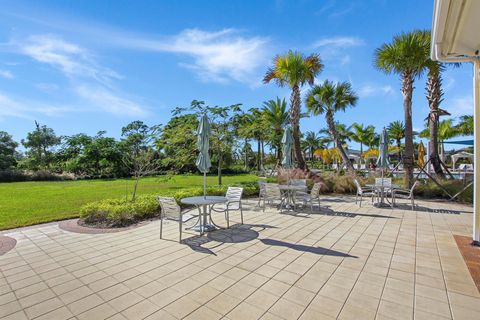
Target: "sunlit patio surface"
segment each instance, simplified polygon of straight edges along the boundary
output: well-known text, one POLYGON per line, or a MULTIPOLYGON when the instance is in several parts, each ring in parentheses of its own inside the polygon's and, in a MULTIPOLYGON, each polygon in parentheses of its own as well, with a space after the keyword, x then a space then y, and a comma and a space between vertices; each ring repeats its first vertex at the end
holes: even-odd
MULTIPOLYGON (((78 234, 61 230, 56 223, 2 232, 18 241, 14 249, 0 257, 0 319, 300 319, 480 319, 480 295, 452 235, 472 236, 472 207, 438 201, 419 201, 418 211, 411 211, 407 205, 394 209, 373 207, 367 199, 360 209, 352 197, 323 196, 321 213, 307 214, 281 214, 271 207, 264 214, 253 199, 244 201, 245 224, 199 237, 192 231, 184 232, 185 244, 178 244, 178 225, 172 221, 165 225, 164 237, 171 240, 159 240, 159 220, 141 227, 117 233, 101 234, 78 234)), ((216 218, 219 224, 225 221, 220 213, 216 218)), ((233 220, 239 221, 239 214, 232 213, 233 220)))

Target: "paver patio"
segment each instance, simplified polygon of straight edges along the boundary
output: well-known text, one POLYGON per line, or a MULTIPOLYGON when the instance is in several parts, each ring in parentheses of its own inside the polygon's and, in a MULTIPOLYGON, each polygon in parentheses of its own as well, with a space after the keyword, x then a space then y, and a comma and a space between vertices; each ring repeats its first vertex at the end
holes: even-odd
MULTIPOLYGON (((61 230, 56 223, 2 232, 17 240, 17 247, 0 257, 0 318, 7 319, 309 319, 480 319, 480 295, 452 235, 471 235, 472 207, 437 201, 419 201, 420 211, 411 211, 409 207, 377 209, 366 202, 360 209, 351 197, 324 196, 322 214, 283 215, 271 208, 264 213, 257 208, 254 200, 245 201, 245 225, 214 232, 207 236, 190 238, 185 244, 178 244, 178 224, 171 222, 164 227, 164 237, 173 241, 159 240, 159 222, 155 221, 138 228, 111 234, 77 234, 61 230)), ((231 214, 232 218, 239 220, 238 214, 231 214)), ((219 214, 215 220, 224 222, 219 214)))

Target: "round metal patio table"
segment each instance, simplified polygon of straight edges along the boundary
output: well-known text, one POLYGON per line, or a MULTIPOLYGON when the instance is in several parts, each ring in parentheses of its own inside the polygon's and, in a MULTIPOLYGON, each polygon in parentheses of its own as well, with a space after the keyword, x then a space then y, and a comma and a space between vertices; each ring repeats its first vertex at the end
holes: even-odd
POLYGON ((222 196, 199 196, 195 197, 191 197, 183 198, 180 201, 181 203, 189 205, 193 205, 198 208, 199 214, 199 219, 196 225, 191 228, 202 233, 212 231, 217 229, 221 229, 221 227, 215 224, 212 219, 211 214, 211 206, 215 204, 223 203, 227 203, 227 198, 222 196))
POLYGON ((392 200, 391 204, 385 196, 385 192, 388 188, 389 189, 393 192, 394 189, 398 189, 401 187, 398 185, 393 184, 387 185, 389 184, 380 185, 382 184, 366 184, 366 186, 374 189, 378 191, 381 195, 380 200, 381 201, 376 204, 379 206, 389 206, 393 207, 394 203, 392 200), (388 203, 385 202, 386 199, 388 203))
POLYGON ((307 186, 295 185, 279 185, 279 189, 286 195, 286 201, 285 206, 287 210, 291 209, 291 208, 295 209, 295 203, 294 199, 295 193, 300 191, 302 192, 306 192, 307 190, 307 186))

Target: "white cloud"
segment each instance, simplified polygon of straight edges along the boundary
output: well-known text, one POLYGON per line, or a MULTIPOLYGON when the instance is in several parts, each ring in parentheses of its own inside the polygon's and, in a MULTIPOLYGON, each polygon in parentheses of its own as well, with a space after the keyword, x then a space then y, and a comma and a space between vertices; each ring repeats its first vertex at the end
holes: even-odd
POLYGON ((266 46, 270 40, 262 37, 242 37, 236 29, 225 29, 213 32, 204 31, 199 29, 187 29, 174 36, 166 37, 162 39, 156 39, 139 36, 124 37, 114 38, 110 37, 117 45, 139 50, 176 53, 188 55, 193 59, 193 63, 183 62, 179 65, 195 70, 203 81, 225 82, 232 80, 251 84, 253 78, 257 76, 256 72, 260 66, 264 66, 268 61, 266 46))
POLYGON ((59 86, 57 84, 51 83, 38 83, 34 85, 36 86, 35 87, 43 91, 48 92, 50 93, 55 91, 58 90, 59 86))
POLYGON ((0 69, 0 77, 2 77, 8 79, 12 79, 14 78, 11 72, 7 70, 4 70, 0 69))
POLYGON ((451 113, 452 117, 456 117, 464 115, 472 115, 474 110, 473 107, 473 99, 472 95, 465 95, 467 96, 458 97, 451 99, 447 99, 443 102, 441 107, 451 113))
POLYGON ((392 95, 396 94, 392 86, 388 85, 365 84, 360 87, 357 91, 358 95, 363 98, 368 97, 383 95, 392 95))
POLYGON ((33 118, 33 115, 38 114, 49 116, 59 116, 66 112, 73 111, 67 107, 60 107, 42 103, 34 100, 28 100, 15 98, 2 93, 0 93, 0 119, 11 117, 30 119, 33 118))
POLYGON ((103 67, 99 66, 88 51, 74 43, 68 42, 57 36, 53 35, 36 35, 29 37, 25 42, 13 42, 18 48, 19 52, 24 54, 39 62, 48 64, 57 69, 69 77, 80 77, 94 79, 105 84, 112 79, 117 79, 121 78, 118 74, 113 71, 103 67))
POLYGON ((312 45, 314 48, 329 47, 345 48, 352 47, 361 46, 365 44, 365 42, 363 39, 356 37, 350 37, 344 36, 342 37, 336 37, 324 38, 317 41, 312 45))
MULTIPOLYGON (((79 104, 78 111, 102 111, 121 116, 140 116, 148 114, 141 105, 128 98, 113 85, 113 81, 123 79, 116 72, 100 65, 89 51, 75 43, 69 42, 61 38, 54 35, 35 35, 22 42, 14 41, 13 44, 19 52, 30 57, 38 62, 49 65, 64 74, 70 80, 71 88, 76 96, 82 99, 79 104)), ((38 89, 51 93, 58 89, 58 85, 51 83, 39 83, 35 85, 38 89)), ((43 108, 43 114, 55 113, 55 109, 43 108)))
POLYGON ((121 96, 105 88, 98 86, 91 86, 81 85, 74 88, 77 95, 94 105, 98 109, 114 114, 140 117, 144 116, 148 113, 144 108, 137 103, 127 98, 121 96))

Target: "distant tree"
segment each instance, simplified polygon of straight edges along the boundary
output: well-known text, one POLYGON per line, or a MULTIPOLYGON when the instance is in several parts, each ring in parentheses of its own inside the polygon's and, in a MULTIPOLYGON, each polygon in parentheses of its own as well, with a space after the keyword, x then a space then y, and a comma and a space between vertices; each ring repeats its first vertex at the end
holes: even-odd
POLYGON ((473 135, 474 133, 474 122, 473 115, 464 115, 460 117, 460 121, 459 122, 456 126, 456 128, 459 134, 465 136, 473 135))
POLYGON ((264 78, 264 84, 274 80, 280 87, 287 86, 292 90, 290 100, 290 119, 293 131, 294 149, 295 155, 299 168, 305 169, 305 162, 303 158, 300 142, 300 137, 301 133, 299 124, 301 115, 301 105, 300 88, 306 84, 313 85, 315 78, 324 68, 319 55, 315 54, 305 56, 299 52, 290 51, 286 54, 276 56, 273 60, 273 66, 269 68, 264 78))
POLYGON ((313 155, 315 150, 321 147, 321 140, 320 136, 316 133, 312 131, 307 131, 303 139, 303 150, 308 151, 308 155, 311 161, 313 159, 313 155))
POLYGON ((398 156, 400 160, 401 158, 401 140, 405 138, 405 127, 402 121, 393 121, 388 125, 387 129, 390 140, 391 139, 395 141, 398 149, 398 156))
POLYGON ((356 142, 361 144, 360 145, 360 153, 363 154, 363 146, 365 145, 369 145, 370 142, 375 134, 375 127, 371 125, 365 126, 362 124, 357 123, 353 123, 351 127, 353 131, 352 130, 351 139, 356 142))
POLYGON ((406 187, 410 188, 413 178, 414 153, 413 138, 412 115, 412 98, 414 87, 414 80, 421 75, 427 66, 429 47, 429 42, 424 35, 424 31, 418 30, 407 33, 403 33, 394 37, 391 43, 386 43, 375 50, 374 63, 376 68, 388 74, 394 73, 400 75, 402 86, 402 92, 404 100, 405 147, 403 160, 405 171, 404 183, 406 187))
MULTIPOLYGON (((453 123, 453 119, 447 119, 439 122, 437 135, 439 142, 440 159, 444 162, 444 156, 445 152, 444 147, 444 141, 461 135, 458 129, 453 123)), ((430 132, 431 132, 429 127, 427 127, 418 135, 422 138, 430 138, 430 132)))
POLYGON ((334 114, 339 111, 344 111, 347 107, 356 105, 358 97, 353 90, 350 83, 346 82, 334 83, 330 81, 326 80, 323 84, 314 86, 307 94, 306 101, 307 108, 316 116, 324 113, 330 134, 349 172, 354 174, 354 168, 347 155, 340 139, 337 129, 335 125, 334 114))
POLYGON ((132 196, 132 201, 135 201, 138 186, 140 178, 144 176, 151 175, 157 172, 160 166, 158 153, 154 148, 154 142, 158 140, 160 131, 160 125, 155 125, 150 127, 141 121, 135 121, 122 128, 122 137, 121 146, 123 153, 123 162, 130 172, 135 181, 132 196))
POLYGON ((198 117, 194 114, 187 114, 183 115, 174 115, 166 125, 162 129, 159 139, 157 139, 156 144, 157 148, 161 151, 161 165, 164 170, 168 170, 176 172, 192 172, 196 171, 195 161, 197 156, 196 137, 196 130, 198 126, 198 117))
POLYGON ((44 125, 41 125, 35 121, 36 127, 34 131, 28 133, 26 139, 21 140, 22 145, 27 149, 26 153, 27 157, 25 165, 29 169, 46 169, 54 162, 54 152, 53 148, 61 143, 61 137, 56 136, 54 130, 44 125))
POLYGON ((18 155, 16 149, 18 147, 18 143, 14 141, 11 135, 4 131, 0 131, 0 170, 4 170, 13 168, 16 164, 18 155))
POLYGON ((283 129, 290 121, 290 117, 287 108, 287 104, 285 99, 281 99, 277 97, 275 100, 269 100, 263 103, 262 111, 265 117, 266 122, 271 129, 272 130, 272 134, 270 139, 272 147, 276 150, 276 155, 277 163, 280 163, 282 159, 282 150, 281 141, 283 134, 283 129))

